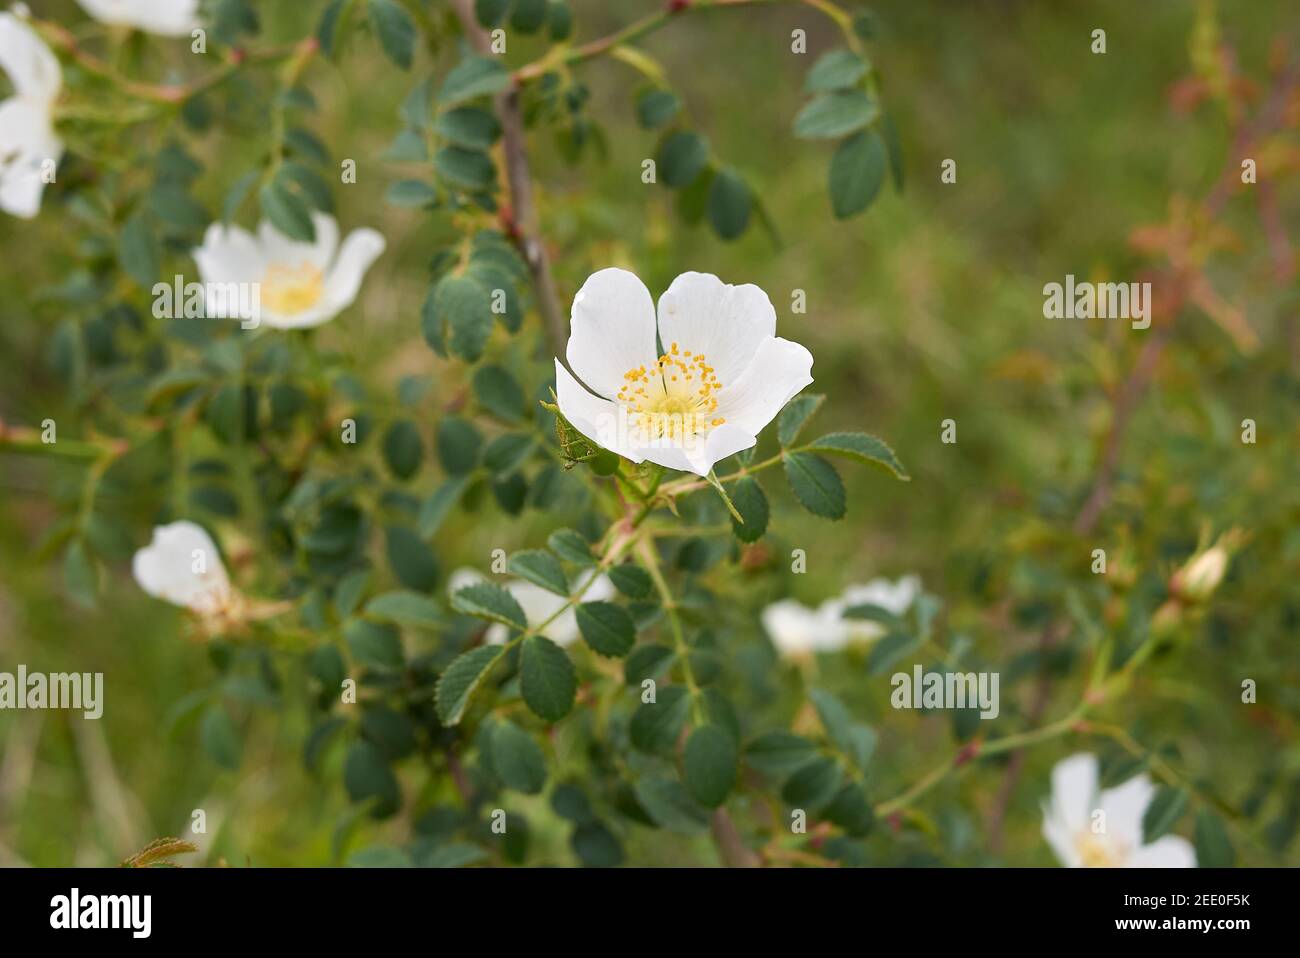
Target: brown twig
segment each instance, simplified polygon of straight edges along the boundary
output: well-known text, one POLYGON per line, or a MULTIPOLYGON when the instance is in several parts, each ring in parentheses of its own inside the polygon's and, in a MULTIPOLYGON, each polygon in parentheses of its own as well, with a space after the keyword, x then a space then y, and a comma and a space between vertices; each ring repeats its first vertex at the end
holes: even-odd
MULTIPOLYGON (((555 355, 563 361, 568 332, 568 324, 562 310, 548 254, 540 235, 518 87, 497 95, 497 107, 502 127, 502 149, 510 195, 510 210, 505 216, 508 230, 523 254, 531 275, 547 339, 555 355)), ((477 24, 471 0, 452 0, 452 5, 468 40, 480 54, 492 55, 489 35, 477 24)))

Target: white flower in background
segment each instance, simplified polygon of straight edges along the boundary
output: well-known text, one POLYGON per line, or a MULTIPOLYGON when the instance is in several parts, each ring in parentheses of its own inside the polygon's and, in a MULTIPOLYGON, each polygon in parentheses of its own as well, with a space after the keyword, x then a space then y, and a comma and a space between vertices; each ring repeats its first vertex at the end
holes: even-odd
POLYGON ((1150 844, 1143 844, 1142 818, 1156 791, 1144 773, 1116 787, 1099 791, 1098 764, 1095 756, 1081 753, 1062 760, 1052 770, 1052 799, 1044 809, 1043 834, 1062 864, 1068 867, 1196 867, 1196 857, 1191 843, 1179 836, 1167 835, 1150 844))
MULTIPOLYGON (((921 581, 918 575, 907 575, 893 582, 884 578, 876 578, 864 585, 849 586, 837 602, 837 615, 841 616, 846 609, 860 605, 875 605, 898 617, 904 616, 921 593, 921 581)), ((844 619, 843 624, 850 640, 867 641, 881 637, 886 634, 886 628, 879 623, 870 620, 844 619)))
POLYGON ((17 217, 32 218, 38 213, 45 184, 42 166, 48 162, 57 163, 63 152, 63 145, 54 132, 52 114, 54 104, 60 93, 62 79, 57 59, 29 25, 12 13, 0 12, 0 66, 8 77, 14 95, 0 102, 0 209, 17 217))
POLYGON ((189 521, 178 521, 168 525, 155 527, 150 545, 136 552, 132 564, 133 575, 140 587, 151 596, 187 608, 203 617, 214 617, 224 614, 236 601, 236 594, 231 585, 219 552, 211 537, 201 526, 189 521))
POLYGON ((149 33, 166 36, 189 35, 199 24, 198 16, 200 0, 77 0, 82 7, 92 18, 107 24, 135 28, 149 33))
POLYGON ((239 226, 215 223, 208 228, 202 245, 193 254, 207 292, 207 315, 260 322, 282 329, 315 327, 330 320, 354 302, 366 271, 386 247, 383 236, 371 228, 352 230, 340 247, 337 221, 327 214, 315 212, 312 216, 316 237, 314 244, 289 239, 267 221, 261 223, 256 237, 239 226), (226 293, 229 284, 257 284, 257 309, 249 310, 246 297, 226 293))
POLYGON ((833 652, 843 647, 847 638, 846 623, 841 619, 835 600, 828 600, 816 609, 808 607, 794 599, 786 599, 767 606, 760 615, 764 629, 783 658, 807 658, 817 652, 833 652))
POLYGON ((610 267, 592 274, 574 299, 566 357, 574 372, 593 391, 588 391, 556 360, 558 406, 567 420, 590 441, 633 461, 650 461, 672 469, 707 475, 716 462, 756 444, 756 437, 790 399, 811 382, 812 357, 804 346, 775 336, 776 313, 767 295, 755 285, 730 286, 713 275, 691 272, 678 276, 659 300, 657 314, 648 289, 632 272, 610 267), (664 353, 656 346, 656 328, 664 353))
MULTIPOLYGON (((567 599, 525 580, 509 580, 499 584, 517 600, 529 624, 535 626, 548 619, 565 606, 567 599)), ((543 634, 560 646, 567 646, 579 638, 580 634, 574 609, 571 605, 543 630, 543 634)), ((591 569, 578 574, 574 582, 575 591, 591 583, 582 596, 582 601, 608 600, 614 597, 616 589, 606 575, 601 575, 593 581, 591 569)), ((467 586, 490 580, 475 570, 463 568, 453 572, 449 578, 448 590, 451 595, 467 586)), ((504 624, 495 623, 486 630, 484 641, 489 644, 505 644, 510 631, 504 624)))

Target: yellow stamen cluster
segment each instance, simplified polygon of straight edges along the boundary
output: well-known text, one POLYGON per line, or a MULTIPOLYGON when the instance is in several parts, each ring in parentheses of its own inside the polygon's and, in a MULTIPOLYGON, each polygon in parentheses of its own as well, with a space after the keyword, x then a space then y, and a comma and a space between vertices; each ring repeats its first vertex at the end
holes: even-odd
POLYGON ((1075 846, 1084 867, 1120 867, 1127 858, 1127 848, 1121 843, 1111 840, 1104 836, 1084 831, 1075 836, 1075 846))
POLYGON ((633 425, 645 431, 650 439, 691 440, 726 422, 725 418, 713 415, 718 407, 717 393, 722 387, 704 354, 681 350, 678 343, 673 342, 651 367, 643 365, 623 373, 624 384, 616 397, 625 408, 633 425))
POLYGON ((307 261, 295 266, 277 263, 270 266, 262 280, 259 296, 261 304, 276 313, 286 315, 302 312, 318 302, 323 292, 323 273, 307 261))

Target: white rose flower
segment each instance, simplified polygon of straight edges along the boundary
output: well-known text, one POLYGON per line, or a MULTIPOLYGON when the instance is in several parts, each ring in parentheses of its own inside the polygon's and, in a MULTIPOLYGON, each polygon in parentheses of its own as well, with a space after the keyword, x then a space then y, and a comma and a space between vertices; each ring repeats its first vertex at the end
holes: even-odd
POLYGON ((203 528, 191 521, 179 521, 163 526, 155 527, 150 545, 136 552, 132 564, 134 578, 143 590, 151 596, 187 608, 203 617, 214 617, 224 614, 236 601, 236 594, 232 587, 215 543, 203 528))
POLYGON ((764 629, 783 658, 807 658, 817 652, 833 652, 843 648, 847 636, 845 624, 831 599, 815 609, 808 607, 794 599, 786 599, 767 606, 760 615, 764 629))
MULTIPOLYGON (((854 585, 847 588, 837 603, 837 615, 842 617, 844 610, 850 607, 867 604, 877 606, 896 616, 904 616, 921 593, 921 581, 918 575, 907 575, 893 582, 885 578, 876 578, 863 585, 854 585)), ((843 624, 850 640, 868 641, 884 636, 886 628, 879 623, 868 620, 844 619, 843 624)))
MULTIPOLYGON (((518 601, 530 626, 535 626, 547 620, 564 606, 567 599, 525 580, 508 580, 500 585, 518 601)), ((574 609, 571 605, 543 630, 543 634, 562 647, 571 644, 581 636, 574 609)), ((614 597, 616 589, 606 575, 601 575, 592 582, 592 570, 586 570, 578 575, 574 582, 575 591, 591 583, 582 596, 582 601, 608 600, 614 597)), ((453 572, 449 578, 448 592, 452 594, 466 586, 490 580, 474 570, 461 568, 453 572)), ((489 644, 505 644, 511 630, 507 626, 497 623, 488 627, 483 640, 489 644)))
POLYGON ((28 220, 38 214, 45 183, 42 167, 48 160, 57 163, 63 152, 63 144, 54 132, 52 112, 61 90, 61 73, 57 59, 27 23, 11 13, 3 12, 0 16, 0 66, 7 75, 15 94, 0 103, 0 210, 28 220))
POLYGON ((285 236, 268 222, 262 221, 256 237, 238 226, 215 223, 208 228, 202 245, 193 254, 207 291, 207 315, 260 322, 282 329, 314 327, 329 321, 354 302, 367 269, 386 248, 383 236, 371 228, 353 230, 340 246, 337 221, 326 213, 314 212, 315 243, 298 242, 285 236), (246 297, 229 293, 229 284, 257 284, 259 307, 254 315, 246 297))
POLYGON ((107 24, 130 27, 161 36, 176 36, 189 35, 199 24, 198 16, 200 0, 77 0, 83 9, 93 18, 107 24))
POLYGON ((755 285, 730 286, 713 275, 691 272, 678 276, 659 300, 657 313, 647 288, 632 272, 610 267, 592 274, 574 299, 566 357, 574 372, 592 391, 587 390, 556 360, 558 406, 567 420, 589 440, 636 463, 650 461, 672 469, 708 475, 716 462, 756 444, 756 437, 790 399, 811 382, 812 356, 804 346, 775 336, 776 314, 768 296, 755 285), (656 345, 656 330, 664 352, 656 345))
POLYGON ((1196 867, 1195 852, 1190 842, 1178 836, 1167 835, 1150 844, 1144 844, 1142 820, 1156 790, 1144 773, 1114 788, 1099 791, 1097 759, 1092 755, 1081 753, 1062 760, 1052 770, 1052 800, 1044 809, 1043 835, 1062 864, 1068 867, 1196 867))

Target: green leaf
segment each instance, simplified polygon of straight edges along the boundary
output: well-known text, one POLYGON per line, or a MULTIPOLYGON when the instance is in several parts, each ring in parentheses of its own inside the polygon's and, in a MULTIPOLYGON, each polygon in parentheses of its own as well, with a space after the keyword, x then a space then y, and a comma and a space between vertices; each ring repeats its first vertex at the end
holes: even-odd
POLYGON ((452 351, 467 361, 475 363, 481 356, 493 326, 490 292, 469 276, 452 276, 444 277, 438 284, 435 292, 436 312, 444 317, 451 333, 449 345, 452 351))
POLYGON ((422 592, 430 591, 436 584, 438 573, 438 565, 431 548, 410 528, 403 526, 391 526, 386 529, 386 545, 387 557, 399 581, 408 588, 422 592))
POLYGON ((569 584, 558 559, 544 550, 527 550, 513 554, 508 561, 508 568, 511 573, 555 594, 568 597, 569 591, 569 584))
POLYGON ((489 444, 484 453, 484 463, 491 472, 501 474, 510 473, 519 468, 535 448, 536 443, 533 434, 522 432, 514 432, 495 437, 489 444))
POLYGON ((1160 786, 1144 812, 1142 823, 1144 844, 1150 844, 1168 833, 1177 823, 1188 807, 1191 795, 1186 788, 1172 788, 1168 786, 1160 786))
POLYGON ((483 645, 469 650, 453 660, 443 672, 435 688, 435 703, 438 717, 443 726, 453 726, 459 723, 472 696, 495 663, 505 654, 505 646, 483 645))
POLYGON ((1197 813, 1194 838, 1198 868, 1228 868, 1235 864, 1235 852, 1220 816, 1208 808, 1203 808, 1197 813))
POLYGON ((157 238, 146 214, 142 211, 137 211, 124 224, 118 244, 118 260, 123 271, 140 285, 148 289, 156 282, 160 269, 161 254, 157 238))
POLYGON ((481 26, 489 29, 499 25, 503 20, 510 4, 510 0, 475 0, 474 6, 475 18, 481 26))
POLYGON ((838 749, 860 769, 865 769, 876 747, 876 735, 870 727, 854 721, 851 714, 838 698, 824 690, 817 689, 810 692, 809 697, 828 736, 838 749))
POLYGON ((843 786, 823 811, 823 815, 833 823, 841 826, 849 836, 859 837, 869 832, 874 824, 874 809, 861 785, 851 782, 843 786))
POLYGON ((662 126, 668 122, 679 112, 681 104, 677 96, 670 91, 661 89, 651 89, 643 92, 637 97, 636 110, 638 121, 643 128, 650 129, 662 126))
POLYGON ((816 749, 811 741, 793 733, 778 730, 766 733, 758 737, 746 747, 744 755, 747 764, 764 773, 776 776, 785 775, 808 763, 816 754, 816 749))
POLYGON ((881 639, 872 647, 867 660, 868 672, 873 675, 881 674, 910 651, 920 644, 920 638, 903 632, 891 632, 881 639))
POLYGON ((422 504, 417 521, 417 531, 422 538, 427 539, 435 536, 446 516, 459 500, 469 481, 464 475, 450 478, 435 490, 422 504))
POLYGON ((409 420, 398 420, 389 427, 383 438, 383 455, 390 470, 398 479, 408 479, 418 471, 423 459, 424 449, 419 430, 415 423, 409 420))
POLYGON ((466 586, 454 593, 451 599, 452 608, 461 613, 501 623, 513 629, 523 630, 527 629, 527 621, 521 606, 510 593, 501 587, 491 583, 483 582, 466 586))
POLYGON ((422 628, 432 628, 441 626, 446 620, 439 605, 434 599, 416 592, 395 590, 375 596, 367 604, 364 611, 367 616, 389 621, 402 626, 422 628))
POLYGON ((397 670, 403 666, 404 658, 400 635, 391 625, 373 622, 362 618, 353 618, 344 626, 343 634, 353 658, 367 667, 383 670, 397 670))
POLYGON ((235 770, 240 766, 242 755, 242 746, 233 722, 228 713, 220 704, 214 703, 205 710, 200 723, 200 737, 204 747, 217 764, 229 770, 235 770))
POLYGON ((767 498, 757 480, 751 476, 744 476, 733 485, 731 494, 733 505, 744 521, 738 522, 732 516, 732 525, 735 536, 742 542, 751 543, 758 541, 764 534, 769 522, 769 506, 767 498))
POLYGON ((782 447, 788 447, 794 443, 805 424, 824 402, 826 396, 819 394, 802 394, 790 400, 782 410, 778 418, 778 438, 782 447))
POLYGON ((689 186, 703 170, 708 160, 708 147, 706 141, 697 134, 689 131, 678 131, 668 136, 660 146, 658 166, 665 184, 675 188, 689 186))
POLYGON ((510 24, 513 29, 521 33, 528 34, 535 32, 547 21, 547 0, 513 0, 513 9, 510 24))
POLYGON ((287 192, 298 196, 308 208, 329 212, 333 211, 333 197, 329 186, 317 172, 300 162, 290 160, 283 163, 276 175, 276 182, 287 192))
POLYGON ((400 788, 396 777, 381 751, 369 742, 357 741, 350 748, 344 762, 344 783, 350 799, 354 803, 374 802, 370 813, 376 818, 382 818, 395 812, 401 803, 400 788))
POLYGON ((412 63, 416 33, 415 25, 407 12, 394 0, 369 0, 368 6, 371 23, 386 55, 402 69, 409 69, 412 63))
POLYGON ((510 86, 510 74, 497 60, 479 56, 471 56, 462 61, 448 73, 437 95, 438 103, 449 106, 459 104, 477 97, 501 92, 510 86))
POLYGON ((453 476, 461 476, 470 472, 477 466, 482 437, 478 430, 469 421, 456 417, 445 417, 438 424, 436 443, 440 460, 445 470, 453 476))
POLYGON ((846 509, 845 491, 841 480, 834 467, 820 457, 804 452, 787 452, 783 458, 785 474, 800 504, 811 513, 825 518, 839 519, 844 516, 846 509))
POLYGON ((910 477, 890 447, 881 439, 864 433, 856 432, 837 432, 822 436, 807 446, 807 450, 843 456, 883 467, 903 481, 910 481, 910 477))
POLYGON ((334 56, 341 23, 341 16, 348 0, 331 0, 320 18, 316 31, 316 37, 325 56, 330 57, 334 56))
POLYGON ((711 182, 708 199, 708 213, 712 226, 721 239, 730 240, 739 237, 747 227, 752 207, 752 196, 748 185, 734 170, 724 169, 717 172, 711 182))
POLYGON ((473 388, 480 404, 495 415, 507 420, 517 420, 522 417, 524 406, 524 392, 512 375, 502 367, 493 365, 485 365, 476 370, 473 379, 473 388))
POLYGON ((687 690, 679 685, 657 688, 656 701, 642 703, 633 714, 629 724, 629 735, 633 745, 640 750, 648 752, 664 752, 674 747, 690 712, 691 699, 687 690))
POLYGON ((883 183, 888 163, 886 148, 879 135, 874 130, 864 130, 843 141, 832 158, 829 174, 829 188, 834 216, 839 219, 845 219, 867 208, 877 196, 883 183))
POLYGON ((858 55, 847 49, 842 48, 824 53, 810 69, 805 79, 804 90, 809 93, 822 93, 855 86, 865 76, 869 65, 858 55))
POLYGON ((689 835, 702 833, 708 825, 708 815, 692 798, 690 794, 681 783, 668 779, 642 779, 635 787, 635 795, 638 802, 654 822, 667 830, 689 835))
POLYGON ((539 794, 545 785, 547 775, 544 754, 533 738, 512 722, 505 720, 494 725, 491 734, 491 766, 506 787, 527 794, 539 794))
POLYGON ((619 592, 632 598, 646 598, 652 590, 653 583, 648 573, 640 567, 630 563, 613 566, 609 571, 608 576, 619 592))
POLYGON ((456 146, 448 146, 438 150, 433 159, 433 164, 437 173, 451 185, 472 192, 487 190, 495 181, 495 168, 490 157, 484 152, 477 150, 471 150, 456 146))
POLYGON ((879 114, 878 105, 861 89, 819 95, 809 102, 796 116, 793 127, 796 137, 807 139, 838 138, 854 132, 871 124, 879 114))
POLYGON ((523 641, 520 658, 520 679, 521 691, 526 704, 539 717, 552 722, 562 719, 572 709, 577 686, 576 672, 566 652, 551 640, 539 635, 531 635, 523 641))
POLYGON ((790 806, 808 811, 816 811, 831 801, 838 791, 843 779, 842 770, 837 762, 830 758, 822 757, 807 763, 794 772, 784 786, 782 793, 783 800, 790 806))
POLYGON ((308 243, 315 242, 315 230, 309 210, 305 202, 296 195, 287 191, 276 179, 262 186, 258 195, 262 212, 275 228, 290 239, 308 243))
POLYGON ((372 577, 370 571, 364 569, 352 573, 344 577, 338 584, 335 590, 334 599, 335 609, 340 618, 346 619, 353 613, 369 587, 372 577))
POLYGON ((390 205, 403 208, 430 208, 436 205, 438 201, 438 194, 434 187, 421 180, 408 179, 393 183, 385 193, 385 202, 390 205))
POLYGON ((629 614, 620 606, 604 601, 593 601, 578 605, 576 609, 576 620, 583 638, 592 649, 605 656, 622 657, 630 651, 635 642, 635 626, 629 614))
POLYGON ((465 106, 441 113, 434 120, 434 131, 439 137, 455 145, 472 150, 486 150, 494 144, 501 134, 501 126, 494 114, 481 108, 465 106))
POLYGON ((562 559, 571 563, 581 566, 586 566, 595 563, 587 540, 574 530, 566 528, 555 530, 548 538, 547 546, 562 559))
POLYGON ((735 783, 737 775, 737 747, 731 735, 716 725, 705 725, 695 729, 687 740, 683 756, 684 783, 692 796, 705 807, 718 807, 724 802, 735 783))
POLYGON ((222 210, 222 222, 227 224, 233 220, 254 186, 262 176, 258 170, 250 170, 238 178, 228 191, 223 201, 222 210))

